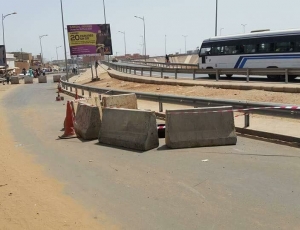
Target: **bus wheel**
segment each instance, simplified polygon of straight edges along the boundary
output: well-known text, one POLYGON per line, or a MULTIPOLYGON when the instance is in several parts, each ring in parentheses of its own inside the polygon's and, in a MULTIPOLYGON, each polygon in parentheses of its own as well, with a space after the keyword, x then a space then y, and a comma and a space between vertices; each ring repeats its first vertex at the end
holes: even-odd
POLYGON ((267 75, 267 78, 270 80, 275 81, 279 81, 280 79, 280 75, 267 75))
POLYGON ((226 74, 227 79, 228 78, 230 78, 234 75, 230 74, 226 74))
POLYGON ((208 74, 209 78, 214 79, 216 79, 216 75, 214 74, 209 74, 209 76, 208 74))

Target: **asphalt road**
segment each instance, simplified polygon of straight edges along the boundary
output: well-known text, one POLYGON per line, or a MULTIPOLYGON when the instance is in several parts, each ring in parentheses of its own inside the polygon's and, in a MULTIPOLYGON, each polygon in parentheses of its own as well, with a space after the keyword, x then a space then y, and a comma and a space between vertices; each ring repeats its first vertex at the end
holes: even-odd
POLYGON ((135 230, 151 230, 155 229, 170 230, 179 230, 220 229, 224 230, 267 229, 300 229, 300 149, 242 137, 238 138, 237 146, 199 148, 176 150, 167 149, 162 138, 159 148, 146 152, 140 152, 100 145, 95 141, 84 141, 77 139, 61 140, 57 138, 61 133, 65 112, 65 102, 55 102, 55 88, 57 84, 50 83, 51 75, 47 84, 40 84, 36 83, 31 85, 21 85, 7 95, 1 103, 9 109, 10 113, 9 121, 14 135, 17 141, 16 145, 20 144, 34 155, 38 162, 44 166, 46 172, 65 184, 65 193, 71 196, 93 213, 94 217, 101 221, 101 216, 106 215, 109 220, 125 229, 135 230))
MULTIPOLYGON (((245 81, 247 80, 246 76, 237 75, 233 75, 231 78, 227 78, 225 75, 221 75, 219 79, 223 81, 245 81)), ((268 76, 263 76, 251 75, 249 79, 251 79, 248 81, 263 82, 273 82, 266 77, 268 76)), ((195 77, 196 80, 208 80, 215 81, 215 79, 213 79, 209 78, 207 74, 196 74, 195 77)), ((178 79, 187 79, 192 80, 194 75, 190 74, 178 73, 177 76, 178 79)), ((151 67, 148 65, 149 66, 135 64, 118 62, 112 64, 123 65, 140 67, 142 66, 147 67, 151 67)), ((173 73, 164 73, 163 75, 171 78, 175 78, 175 74, 173 73)), ((152 75, 154 77, 161 77, 161 73, 159 72, 154 72, 153 70, 152 75)), ((300 83, 300 77, 298 77, 294 80, 289 82, 296 83, 300 83)), ((144 71, 143 75, 146 76, 150 76, 150 72, 146 71, 144 71)), ((285 81, 275 81, 274 84, 278 83, 282 83, 285 81)), ((138 75, 142 75, 140 71, 136 71, 137 76, 138 75)))

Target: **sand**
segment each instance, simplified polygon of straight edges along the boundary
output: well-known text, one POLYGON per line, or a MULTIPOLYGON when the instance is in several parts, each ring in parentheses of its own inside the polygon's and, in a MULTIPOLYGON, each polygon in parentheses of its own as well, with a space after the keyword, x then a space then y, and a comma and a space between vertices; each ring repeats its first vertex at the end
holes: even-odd
MULTIPOLYGON (((0 230, 51 230, 70 229, 74 230, 113 229, 118 229, 116 226, 105 223, 105 225, 100 223, 86 210, 78 203, 70 197, 63 193, 63 184, 47 175, 42 166, 36 163, 33 157, 26 151, 26 147, 21 146, 16 143, 10 130, 7 118, 7 111, 0 105, 0 112, 1 116, 0 129, 0 189, 0 230)), ((6 86, 0 85, 0 102, 9 91, 13 91, 17 87, 23 86, 12 85, 6 86)))

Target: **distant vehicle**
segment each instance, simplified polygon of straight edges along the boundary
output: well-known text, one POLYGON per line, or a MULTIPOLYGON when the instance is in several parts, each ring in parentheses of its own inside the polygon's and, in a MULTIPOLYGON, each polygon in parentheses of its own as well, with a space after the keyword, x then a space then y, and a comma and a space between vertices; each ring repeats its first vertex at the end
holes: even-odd
MULTIPOLYGON (((204 69, 231 68, 300 68, 300 30, 284 30, 286 31, 262 32, 254 32, 249 34, 237 35, 214 37, 203 41, 199 54, 199 68, 204 69)), ((272 80, 280 80, 283 76, 275 75, 269 75, 268 78, 272 80)), ((289 78, 291 80, 296 78, 297 76, 290 75, 289 78)), ((216 74, 210 74, 209 78, 215 78, 216 74)), ((233 75, 226 75, 227 77, 231 77, 233 75)))
POLYGON ((114 58, 113 57, 112 62, 118 62, 118 59, 114 58))
MULTIPOLYGON (((30 75, 29 71, 26 71, 26 75, 25 76, 30 76, 30 75)), ((20 73, 19 76, 23 76, 24 77, 24 74, 22 73, 20 73)))

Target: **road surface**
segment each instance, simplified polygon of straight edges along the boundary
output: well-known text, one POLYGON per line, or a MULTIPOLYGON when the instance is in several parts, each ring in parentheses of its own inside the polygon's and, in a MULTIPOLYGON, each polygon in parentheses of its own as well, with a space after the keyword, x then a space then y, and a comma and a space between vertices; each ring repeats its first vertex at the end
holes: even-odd
POLYGON ((199 148, 176 150, 167 149, 162 138, 159 148, 146 152, 140 152, 100 145, 95 141, 84 141, 77 139, 61 140, 57 138, 61 131, 65 115, 65 102, 56 102, 56 84, 50 83, 50 75, 47 84, 40 84, 36 83, 31 85, 22 85, 8 94, 1 103, 10 111, 9 123, 17 142, 21 144, 31 153, 50 175, 64 183, 65 187, 65 193, 75 199, 82 205, 93 213, 95 217, 101 222, 101 216, 105 215, 114 223, 124 229, 137 230, 151 230, 155 229, 170 230, 179 230, 220 229, 224 230, 257 229, 300 229, 300 149, 242 137, 238 137, 237 146, 199 148))

